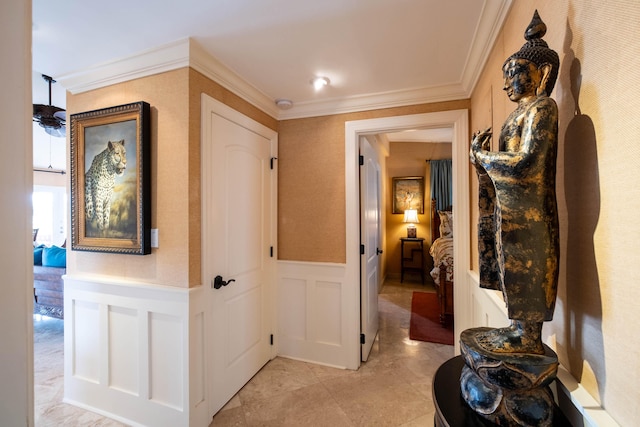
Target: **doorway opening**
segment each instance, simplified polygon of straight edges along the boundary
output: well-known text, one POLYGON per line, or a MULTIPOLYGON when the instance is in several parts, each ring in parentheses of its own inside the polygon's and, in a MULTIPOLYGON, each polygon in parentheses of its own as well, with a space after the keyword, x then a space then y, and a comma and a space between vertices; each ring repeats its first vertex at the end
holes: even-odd
MULTIPOLYGON (((360 196, 359 173, 359 142, 361 136, 389 133, 412 129, 452 128, 453 202, 459 213, 454 218, 454 228, 460 230, 469 229, 469 173, 467 148, 469 136, 468 123, 468 109, 439 112, 353 121, 345 123, 345 179, 346 201, 346 278, 349 283, 360 283, 360 196)), ((454 256, 456 260, 454 275, 461 278, 468 268, 470 262, 468 233, 459 233, 454 236, 454 256)), ((464 329, 468 327, 469 321, 463 313, 469 302, 466 280, 461 280, 454 290, 455 312, 459 313, 456 317, 454 334, 464 329)), ((349 311, 354 314, 348 319, 355 334, 360 334, 361 313, 368 308, 361 306, 359 285, 353 292, 351 301, 346 302, 352 307, 349 311)), ((348 364, 348 369, 356 369, 360 366, 361 352, 361 345, 353 344, 351 349, 348 364)))

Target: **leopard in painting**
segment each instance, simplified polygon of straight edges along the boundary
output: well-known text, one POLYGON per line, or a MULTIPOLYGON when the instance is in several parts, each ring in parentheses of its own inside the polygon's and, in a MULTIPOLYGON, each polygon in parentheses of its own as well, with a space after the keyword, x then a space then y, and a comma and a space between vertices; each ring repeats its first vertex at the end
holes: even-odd
POLYGON ((98 229, 103 230, 109 228, 109 221, 111 206, 111 200, 116 176, 122 176, 126 168, 126 152, 123 139, 118 141, 109 141, 105 150, 95 156, 89 169, 85 175, 85 207, 86 219, 89 223, 95 220, 98 229))

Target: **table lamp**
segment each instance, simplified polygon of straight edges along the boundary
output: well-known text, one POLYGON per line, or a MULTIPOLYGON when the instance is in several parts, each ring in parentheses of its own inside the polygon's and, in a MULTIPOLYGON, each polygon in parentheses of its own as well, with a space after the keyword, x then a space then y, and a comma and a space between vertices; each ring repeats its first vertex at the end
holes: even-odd
POLYGON ((419 221, 416 209, 408 209, 404 211, 404 218, 403 222, 408 223, 407 230, 407 238, 417 238, 417 230, 415 224, 420 222, 419 221))

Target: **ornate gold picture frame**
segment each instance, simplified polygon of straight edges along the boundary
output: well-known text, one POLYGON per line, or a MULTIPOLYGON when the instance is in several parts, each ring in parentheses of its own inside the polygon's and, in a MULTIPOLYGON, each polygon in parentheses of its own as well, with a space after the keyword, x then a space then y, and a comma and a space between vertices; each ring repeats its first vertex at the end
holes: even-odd
POLYGON ((151 253, 150 242, 150 105, 143 101, 71 115, 71 188, 72 250, 144 255, 151 253))

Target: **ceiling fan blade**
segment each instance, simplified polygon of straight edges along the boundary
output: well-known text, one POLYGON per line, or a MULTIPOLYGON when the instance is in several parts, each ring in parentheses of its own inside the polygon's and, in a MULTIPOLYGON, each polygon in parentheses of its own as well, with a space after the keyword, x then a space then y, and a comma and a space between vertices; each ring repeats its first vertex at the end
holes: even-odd
POLYGON ((62 122, 66 122, 66 111, 64 110, 59 110, 54 113, 53 116, 55 118, 62 122))
POLYGON ((66 127, 62 126, 57 128, 49 127, 43 127, 46 133, 54 137, 65 137, 66 135, 66 127))

